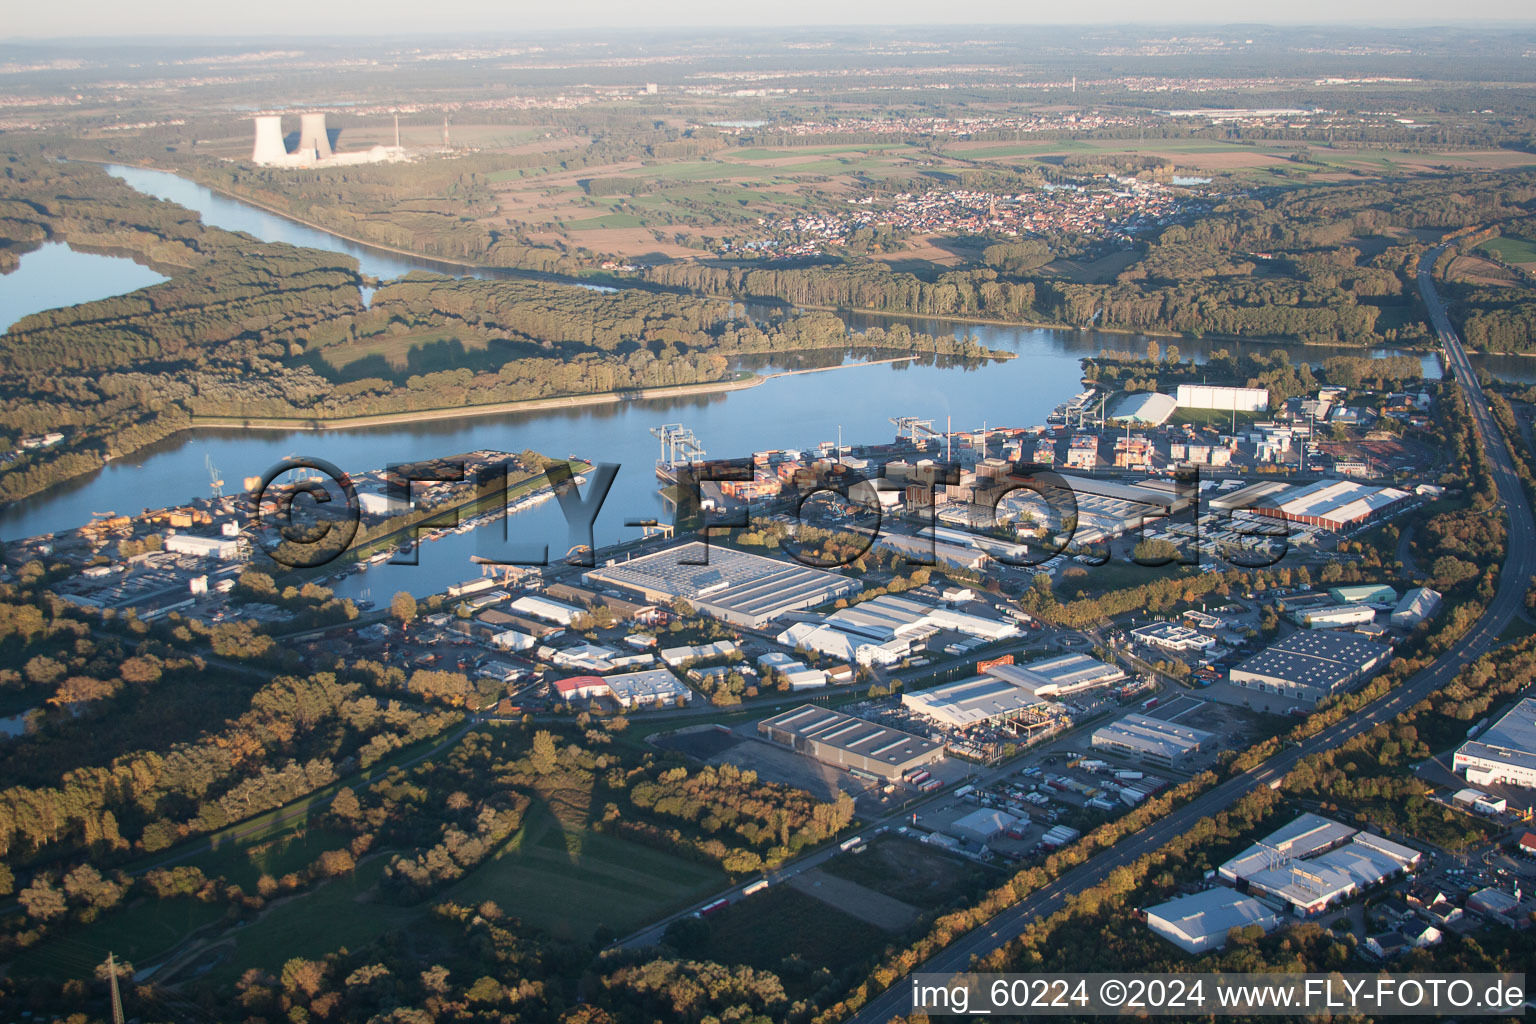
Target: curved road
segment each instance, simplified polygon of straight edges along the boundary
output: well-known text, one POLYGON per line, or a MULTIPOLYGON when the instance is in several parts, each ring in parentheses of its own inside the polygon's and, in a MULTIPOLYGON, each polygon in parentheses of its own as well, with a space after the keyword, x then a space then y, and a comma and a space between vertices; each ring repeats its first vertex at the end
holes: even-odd
MULTIPOLYGON (((1355 714, 1298 745, 1284 750, 1245 774, 1231 778, 1057 879, 966 935, 915 969, 921 972, 952 973, 969 969, 973 957, 987 955, 1021 934, 1031 923, 1060 909, 1071 894, 1101 882, 1114 870, 1153 852, 1189 830, 1199 819, 1218 813, 1261 785, 1276 787, 1301 758, 1336 747, 1394 717, 1448 683, 1463 667, 1491 649, 1523 606, 1525 589, 1536 567, 1536 526, 1510 457, 1459 338, 1452 329, 1430 276, 1441 249, 1434 249, 1422 258, 1418 284, 1447 362, 1468 398, 1479 439, 1492 467, 1497 488, 1509 518, 1508 548, 1496 595, 1475 626, 1433 664, 1355 714)), ((910 1012, 910 988, 899 983, 875 998, 850 1020, 855 1024, 880 1024, 910 1012)))

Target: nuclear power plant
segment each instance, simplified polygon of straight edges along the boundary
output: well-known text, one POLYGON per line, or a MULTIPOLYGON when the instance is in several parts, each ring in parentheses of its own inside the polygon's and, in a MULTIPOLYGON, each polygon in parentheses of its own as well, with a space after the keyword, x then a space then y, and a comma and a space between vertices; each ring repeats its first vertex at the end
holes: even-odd
POLYGON ((392 147, 376 145, 365 150, 343 153, 333 151, 324 113, 301 113, 299 137, 296 150, 288 151, 283 131, 281 115, 259 115, 254 118, 255 130, 252 162, 260 166, 298 168, 356 165, 404 159, 407 153, 397 144, 392 147))

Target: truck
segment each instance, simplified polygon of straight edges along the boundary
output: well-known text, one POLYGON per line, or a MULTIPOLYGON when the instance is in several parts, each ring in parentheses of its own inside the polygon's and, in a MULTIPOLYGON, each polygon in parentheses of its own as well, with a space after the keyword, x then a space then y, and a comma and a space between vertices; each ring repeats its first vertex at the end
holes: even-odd
POLYGON ((939 779, 929 778, 920 784, 919 789, 923 792, 932 792, 941 788, 943 784, 939 779))
POLYGON ((1155 708, 1160 702, 1160 698, 1156 697, 1152 697, 1142 703, 1141 706, 1142 710, 1149 710, 1155 708))
POLYGON ((855 836, 839 844, 839 849, 845 852, 849 851, 863 844, 863 840, 861 836, 855 836))
POLYGON ((1132 781, 1145 779, 1144 773, 1132 770, 1115 770, 1114 777, 1121 780, 1132 781))
POLYGON ((907 781, 911 784, 920 786, 931 779, 931 773, 925 770, 920 770, 907 777, 907 781))
POLYGON ((743 888, 743 896, 749 896, 764 890, 769 887, 770 883, 768 879, 760 879, 743 888))

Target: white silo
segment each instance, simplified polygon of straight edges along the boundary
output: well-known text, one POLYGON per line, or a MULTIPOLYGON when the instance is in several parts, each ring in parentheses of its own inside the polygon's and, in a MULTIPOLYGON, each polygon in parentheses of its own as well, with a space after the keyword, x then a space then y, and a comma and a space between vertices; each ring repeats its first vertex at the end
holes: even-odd
POLYGON ((261 165, 280 165, 288 162, 289 158, 284 142, 280 116, 273 115, 255 116, 255 135, 252 162, 261 165))
POLYGON ((330 145, 326 125, 326 115, 322 113, 306 113, 301 115, 301 131, 298 152, 307 158, 311 157, 317 161, 330 158, 333 154, 330 145))

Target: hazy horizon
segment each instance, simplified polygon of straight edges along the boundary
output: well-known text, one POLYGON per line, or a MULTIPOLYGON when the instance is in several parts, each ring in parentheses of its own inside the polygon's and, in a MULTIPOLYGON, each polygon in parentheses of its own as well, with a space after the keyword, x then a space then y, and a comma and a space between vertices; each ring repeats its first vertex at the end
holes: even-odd
POLYGON ((1156 19, 1148 19, 1147 5, 1116 0, 1089 8, 1023 8, 1015 3, 982 0, 969 6, 962 20, 936 21, 932 6, 907 0, 864 0, 832 5, 801 0, 790 0, 768 7, 731 8, 695 0, 673 0, 644 6, 597 0, 526 10, 479 0, 465 0, 428 7, 391 0, 364 5, 356 0, 319 6, 284 0, 267 3, 256 25, 239 10, 177 0, 136 8, 90 0, 65 7, 25 6, 13 11, 7 43, 70 41, 99 43, 160 38, 239 40, 291 39, 301 36, 369 38, 408 34, 445 37, 464 32, 658 31, 769 28, 786 30, 948 26, 1183 28, 1344 26, 1410 28, 1536 24, 1527 5, 1504 0, 1481 6, 1476 14, 1447 17, 1444 5, 1419 0, 1397 3, 1375 0, 1350 5, 1306 0, 1283 6, 1252 4, 1252 13, 1210 0, 1180 0, 1160 6, 1156 19))

